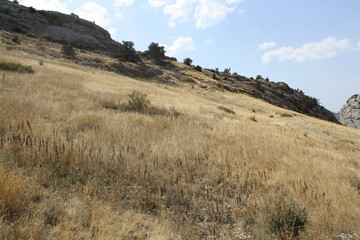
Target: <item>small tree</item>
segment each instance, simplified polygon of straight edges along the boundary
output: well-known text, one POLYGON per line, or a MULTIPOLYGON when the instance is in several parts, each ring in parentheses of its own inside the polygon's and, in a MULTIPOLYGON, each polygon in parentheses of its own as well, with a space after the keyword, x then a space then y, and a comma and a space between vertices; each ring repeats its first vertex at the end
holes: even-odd
POLYGON ((153 59, 159 63, 165 58, 165 52, 166 52, 164 47, 163 46, 159 46, 159 44, 157 43, 152 42, 149 46, 147 51, 145 53, 146 56, 152 59, 153 59))
POLYGON ((201 72, 202 72, 202 67, 198 65, 194 67, 195 70, 201 72))
POLYGON ((121 61, 133 62, 135 63, 140 61, 140 58, 137 53, 134 47, 134 43, 130 41, 123 41, 119 48, 118 53, 114 56, 117 58, 121 61))
POLYGON ((262 75, 257 75, 256 78, 256 80, 263 80, 263 79, 262 75))
POLYGON ((183 63, 189 66, 191 66, 191 65, 193 61, 189 58, 185 58, 183 62, 185 62, 183 63))
POLYGON ((64 43, 61 49, 61 53, 67 56, 71 57, 75 57, 76 55, 75 51, 71 45, 72 44, 67 43, 65 45, 64 43))
POLYGON ((231 68, 225 68, 224 71, 225 74, 230 74, 231 72, 231 68))

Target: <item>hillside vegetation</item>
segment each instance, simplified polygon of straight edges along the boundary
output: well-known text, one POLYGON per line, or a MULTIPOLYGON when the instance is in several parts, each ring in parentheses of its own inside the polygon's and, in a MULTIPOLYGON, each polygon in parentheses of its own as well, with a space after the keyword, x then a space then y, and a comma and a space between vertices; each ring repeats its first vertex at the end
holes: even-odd
MULTIPOLYGON (((166 85, 153 81, 144 81, 100 69, 79 65, 72 60, 36 54, 15 48, 7 49, 3 46, 0 50, 0 61, 32 67, 33 74, 0 70, 0 232, 0 239, 207 239, 334 239, 338 234, 360 235, 360 131, 313 118, 277 107, 243 94, 219 90, 215 88, 206 89, 187 81, 177 81, 175 85, 166 85)), ((196 80, 197 72, 188 70, 186 65, 176 63, 179 69, 184 69, 196 80)))

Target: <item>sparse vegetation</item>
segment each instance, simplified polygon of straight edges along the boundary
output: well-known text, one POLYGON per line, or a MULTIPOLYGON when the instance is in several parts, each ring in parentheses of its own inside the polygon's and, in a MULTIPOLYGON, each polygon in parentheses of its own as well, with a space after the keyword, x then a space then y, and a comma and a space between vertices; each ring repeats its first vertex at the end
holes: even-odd
POLYGON ((223 106, 219 106, 217 107, 218 109, 231 114, 235 114, 235 110, 234 112, 233 110, 223 106))
POLYGON ((276 201, 274 207, 268 210, 268 219, 269 231, 280 239, 283 240, 299 239, 300 233, 301 231, 305 230, 308 220, 308 214, 306 209, 299 208, 296 204, 288 200, 280 199, 276 201))
POLYGON ((10 12, 8 8, 4 7, 3 6, 0 10, 0 12, 1 12, 5 14, 9 14, 10 12))
POLYGON ((202 71, 202 67, 198 65, 194 67, 194 70, 201 72, 202 71))
POLYGON ((283 117, 290 117, 288 118, 293 117, 291 114, 285 113, 281 113, 280 116, 283 117))
POLYGON ((152 42, 148 47, 148 50, 144 52, 145 56, 151 59, 155 60, 155 62, 159 64, 159 63, 163 63, 163 61, 165 57, 165 48, 157 43, 152 42))
POLYGON ((16 63, 12 63, 8 62, 0 61, 0 70, 15 72, 24 73, 34 73, 34 72, 31 66, 24 66, 20 64, 16 63))
POLYGON ((189 77, 185 77, 181 79, 182 82, 191 83, 195 83, 195 80, 193 78, 189 77))
POLYGON ((183 61, 184 64, 186 65, 191 66, 193 61, 189 58, 185 58, 183 61))
POLYGON ((18 36, 16 35, 14 35, 11 40, 13 40, 11 41, 17 44, 20 44, 20 41, 18 36))
POLYGON ((223 72, 223 73, 227 74, 231 74, 231 68, 225 68, 223 72))
POLYGON ((20 26, 18 25, 16 26, 12 29, 12 30, 17 33, 24 34, 26 34, 26 30, 20 26))
POLYGON ((134 47, 134 43, 130 41, 123 41, 121 46, 119 48, 118 53, 114 56, 121 61, 124 61, 136 63, 140 61, 140 58, 136 51, 134 47))
POLYGON ((67 43, 67 44, 62 45, 61 52, 64 55, 70 57, 75 57, 76 55, 75 50, 73 49, 72 45, 67 43))

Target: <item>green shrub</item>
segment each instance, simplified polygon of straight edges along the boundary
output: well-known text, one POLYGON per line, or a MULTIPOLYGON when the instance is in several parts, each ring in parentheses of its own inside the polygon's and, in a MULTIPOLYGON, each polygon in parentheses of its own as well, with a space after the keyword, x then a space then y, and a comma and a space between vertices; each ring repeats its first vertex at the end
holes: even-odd
POLYGON ((276 202, 274 207, 268 210, 268 215, 267 220, 270 233, 275 234, 280 240, 299 239, 300 231, 304 231, 307 223, 308 215, 306 209, 299 208, 296 204, 292 202, 286 201, 283 199, 276 201, 276 202))
POLYGON ((151 106, 150 102, 147 98, 147 94, 146 94, 136 90, 129 94, 130 99, 127 103, 123 103, 119 105, 117 104, 107 102, 103 103, 103 107, 107 108, 108 109, 119 110, 127 112, 135 112, 143 114, 152 115, 169 116, 167 117, 175 118, 179 117, 181 114, 180 112, 176 111, 174 107, 170 108, 170 110, 164 108, 160 108, 155 106, 151 106))
POLYGON ((13 40, 11 41, 17 44, 20 44, 20 41, 18 36, 16 35, 14 35, 11 40, 13 40))
POLYGON ((186 58, 183 60, 184 64, 185 64, 189 66, 191 66, 191 65, 193 61, 189 58, 186 58))
POLYGON ((133 62, 136 63, 140 61, 140 58, 134 48, 134 43, 130 41, 124 41, 123 41, 121 46, 120 44, 118 51, 115 55, 115 58, 119 59, 119 61, 133 62))
POLYGON ((61 53, 64 55, 71 57, 75 57, 76 53, 75 55, 75 50, 73 48, 70 44, 64 44, 61 49, 61 53))
POLYGON ((136 112, 143 113, 147 112, 147 109, 148 111, 150 105, 150 101, 147 98, 147 94, 143 93, 139 91, 136 90, 129 94, 130 99, 127 103, 123 104, 122 103, 121 109, 124 111, 136 112))
POLYGON ((20 64, 5 62, 1 61, 0 64, 0 70, 16 72, 23 73, 34 73, 33 68, 32 70, 31 66, 24 66, 20 64))
POLYGON ((13 31, 17 33, 24 34, 26 34, 26 30, 20 26, 18 25, 14 27, 13 26, 12 31, 13 31))
POLYGON ((166 52, 164 47, 163 46, 159 46, 159 44, 157 43, 152 42, 148 47, 148 49, 149 50, 145 51, 144 55, 149 58, 155 60, 157 64, 163 63, 163 59, 165 58, 165 52, 166 52))
POLYGON ((201 66, 198 65, 194 67, 194 70, 199 71, 201 72, 202 70, 201 66))
POLYGON ((231 114, 235 114, 235 112, 233 110, 223 106, 219 106, 217 107, 218 109, 231 114))

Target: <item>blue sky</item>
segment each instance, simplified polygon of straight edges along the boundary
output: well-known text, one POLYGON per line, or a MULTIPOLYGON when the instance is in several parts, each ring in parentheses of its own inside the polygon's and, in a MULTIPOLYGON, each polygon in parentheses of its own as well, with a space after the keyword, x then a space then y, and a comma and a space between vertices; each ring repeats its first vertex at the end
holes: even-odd
POLYGON ((302 89, 306 94, 319 99, 322 105, 332 111, 339 111, 349 97, 360 92, 360 0, 217 0, 110 0, 106 1, 94 0, 19 0, 21 4, 39 9, 53 10, 68 13, 73 12, 86 19, 93 21, 109 31, 116 41, 133 41, 137 50, 144 51, 152 41, 164 45, 168 56, 176 57, 180 61, 187 57, 191 58, 194 64, 202 67, 222 70, 229 67, 234 72, 249 77, 264 76, 275 82, 286 82, 290 87, 302 89))

